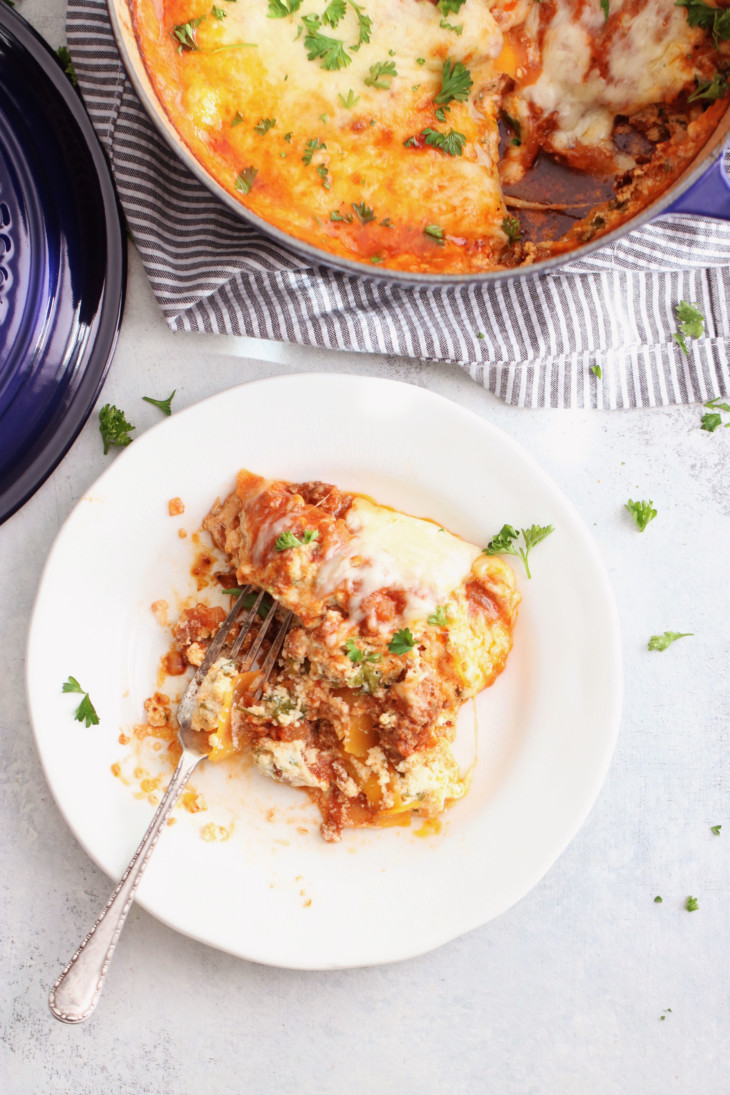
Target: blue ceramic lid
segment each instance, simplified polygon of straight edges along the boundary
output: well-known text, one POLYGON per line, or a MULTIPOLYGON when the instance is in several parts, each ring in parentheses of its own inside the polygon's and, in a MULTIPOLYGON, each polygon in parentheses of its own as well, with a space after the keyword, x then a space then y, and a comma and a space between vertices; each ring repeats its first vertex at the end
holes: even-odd
POLYGON ((92 409, 105 378, 115 346, 122 313, 126 268, 126 241, 108 165, 81 101, 51 50, 17 13, 0 1, 0 523, 24 503, 52 471, 74 441, 92 409))

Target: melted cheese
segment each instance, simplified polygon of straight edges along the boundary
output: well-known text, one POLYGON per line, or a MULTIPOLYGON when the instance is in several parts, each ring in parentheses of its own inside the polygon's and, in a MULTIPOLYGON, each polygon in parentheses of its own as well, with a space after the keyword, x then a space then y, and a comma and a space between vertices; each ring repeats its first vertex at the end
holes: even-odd
POLYGON ((346 522, 353 536, 345 551, 338 553, 320 565, 317 577, 318 594, 324 599, 332 591, 345 589, 349 595, 348 607, 351 620, 358 624, 364 617, 363 602, 375 592, 387 589, 402 591, 407 599, 401 618, 407 626, 427 618, 438 605, 444 605, 469 574, 473 563, 480 554, 480 549, 455 536, 432 522, 415 518, 375 504, 364 498, 357 498, 347 513, 346 522))

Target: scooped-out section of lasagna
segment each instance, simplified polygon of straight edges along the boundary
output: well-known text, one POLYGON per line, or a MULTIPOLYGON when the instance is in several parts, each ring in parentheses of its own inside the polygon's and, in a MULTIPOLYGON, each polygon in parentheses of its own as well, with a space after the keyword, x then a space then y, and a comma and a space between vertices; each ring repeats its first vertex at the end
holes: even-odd
POLYGON ((583 244, 634 216, 677 178, 705 144, 726 107, 730 53, 730 9, 712 0, 368 0, 128 0, 140 49, 156 95, 188 150, 229 194, 270 225, 329 254, 371 266, 416 272, 468 273, 526 265, 583 244))
MULTIPOLYGON (((434 818, 467 793, 471 771, 460 769, 452 750, 459 710, 500 675, 511 650, 519 598, 510 566, 427 519, 416 518, 321 482, 288 483, 240 471, 235 489, 213 508, 203 523, 228 564, 218 579, 234 592, 249 584, 268 593, 258 613, 292 611, 294 616, 272 673, 262 689, 255 670, 242 673, 239 666, 257 633, 253 628, 235 662, 225 648, 201 686, 192 726, 208 736, 213 762, 243 752, 264 775, 303 790, 320 808, 324 839, 336 842, 346 827, 408 825, 413 817, 434 818)), ((171 630, 181 662, 198 665, 223 619, 224 609, 198 605, 183 611, 171 630)), ((268 637, 259 657, 267 655, 268 637)))

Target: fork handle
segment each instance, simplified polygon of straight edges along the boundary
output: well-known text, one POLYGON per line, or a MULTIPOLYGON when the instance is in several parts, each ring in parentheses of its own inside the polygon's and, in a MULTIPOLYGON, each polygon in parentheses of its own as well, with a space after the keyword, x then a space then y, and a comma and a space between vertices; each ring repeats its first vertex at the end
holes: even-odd
POLYGON ((115 948, 135 894, 136 889, 149 857, 157 842, 160 832, 181 792, 203 756, 184 751, 154 816, 121 880, 110 896, 98 919, 56 981, 49 995, 49 1007, 54 1016, 61 1021, 73 1024, 82 1022, 90 1016, 98 1001, 115 948))

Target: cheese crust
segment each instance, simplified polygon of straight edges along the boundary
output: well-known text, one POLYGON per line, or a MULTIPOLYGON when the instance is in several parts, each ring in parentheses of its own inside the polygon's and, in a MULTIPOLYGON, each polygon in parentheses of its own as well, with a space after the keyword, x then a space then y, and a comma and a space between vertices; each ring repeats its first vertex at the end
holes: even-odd
MULTIPOLYGON (((510 651, 519 600, 511 567, 428 520, 412 517, 327 484, 274 482, 241 470, 235 490, 213 509, 203 524, 230 565, 221 580, 256 585, 296 614, 273 673, 262 692, 259 673, 241 674, 224 651, 201 686, 192 727, 208 735, 214 762, 238 752, 249 754, 264 775, 305 790, 321 810, 323 837, 336 841, 346 826, 409 824, 412 816, 434 818, 468 791, 470 772, 461 772, 451 751, 459 709, 501 674, 510 651)), ((187 661, 197 665, 223 617, 223 610, 198 607, 183 612, 173 629, 178 650, 187 661)))
POLYGON ((466 273, 525 264, 577 246, 628 219, 670 184, 703 145, 725 108, 723 74, 729 48, 704 26, 690 26, 687 9, 670 0, 366 0, 219 0, 128 0, 142 56, 161 104, 192 154, 233 197, 272 225, 331 254, 371 265, 415 272, 466 273), (535 201, 553 205, 551 210, 535 210, 535 201))

